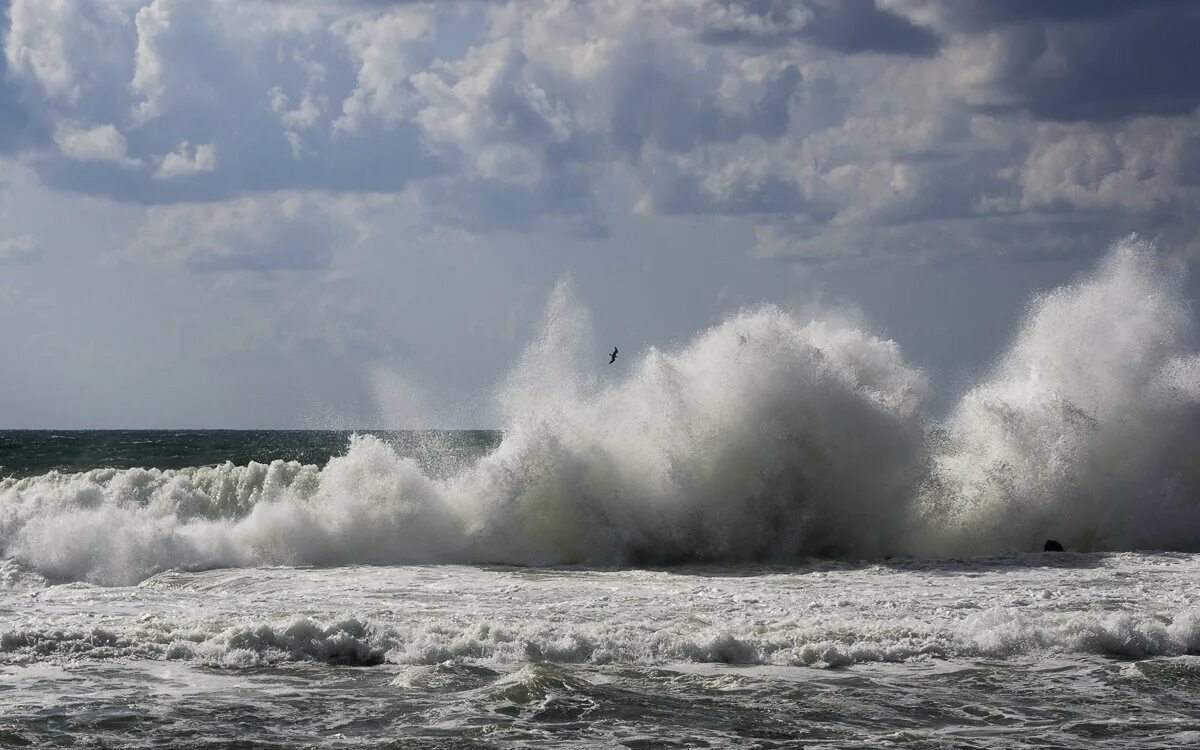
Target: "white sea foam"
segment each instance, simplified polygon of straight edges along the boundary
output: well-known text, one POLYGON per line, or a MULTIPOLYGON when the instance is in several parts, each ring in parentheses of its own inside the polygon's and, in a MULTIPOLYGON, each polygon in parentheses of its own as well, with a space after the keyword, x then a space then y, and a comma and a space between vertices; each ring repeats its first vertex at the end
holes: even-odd
POLYGON ((607 382, 597 378, 588 317, 564 283, 553 294, 544 329, 506 380, 500 396, 509 424, 497 450, 449 476, 432 476, 373 436, 355 436, 346 453, 321 468, 281 462, 178 470, 105 470, 0 481, 0 548, 5 556, 49 577, 115 584, 136 582, 161 570, 251 565, 445 562, 568 563, 654 563, 708 560, 793 560, 811 556, 874 557, 889 553, 980 554, 1006 548, 1033 548, 1050 535, 1074 547, 1200 549, 1200 475, 1195 468, 1200 359, 1189 350, 1190 316, 1177 273, 1147 244, 1132 238, 1118 243, 1094 275, 1035 300, 1013 343, 987 380, 969 392, 944 425, 932 423, 924 412, 925 378, 905 361, 897 346, 850 325, 803 320, 771 305, 741 311, 674 351, 625 352, 630 374, 607 382))
POLYGON ((429 665, 452 661, 511 663, 533 662, 654 665, 681 662, 831 667, 874 662, 901 662, 927 658, 998 659, 1050 654, 1086 654, 1132 658, 1200 654, 1200 623, 1193 611, 1182 612, 1166 623, 1154 618, 1127 615, 1083 616, 1033 622, 1007 612, 997 611, 970 619, 958 629, 946 631, 855 632, 854 623, 843 623, 834 634, 817 629, 765 634, 713 630, 692 634, 664 633, 649 637, 620 629, 554 628, 538 622, 510 630, 480 626, 405 629, 382 623, 352 619, 318 621, 308 618, 243 623, 211 633, 200 629, 166 629, 143 626, 66 628, 51 626, 0 631, 0 663, 28 663, 48 659, 105 659, 124 658, 183 660, 228 667, 250 667, 282 662, 301 661, 366 666, 383 663, 429 665))
POLYGON ((798 569, 697 569, 662 571, 568 569, 533 571, 447 566, 412 566, 218 571, 161 574, 132 589, 69 584, 28 592, 0 592, 0 603, 15 613, 0 626, 0 663, 125 659, 177 660, 234 668, 295 661, 359 665, 392 664, 426 666, 449 662, 486 665, 525 663, 656 665, 679 663, 714 663, 833 667, 864 663, 941 659, 963 660, 1088 655, 1146 658, 1200 653, 1200 613, 1191 602, 1199 557, 1126 554, 1043 559, 1007 558, 958 563, 901 562, 888 566, 817 564, 798 569), (1135 578, 1151 585, 1129 587, 1135 578))

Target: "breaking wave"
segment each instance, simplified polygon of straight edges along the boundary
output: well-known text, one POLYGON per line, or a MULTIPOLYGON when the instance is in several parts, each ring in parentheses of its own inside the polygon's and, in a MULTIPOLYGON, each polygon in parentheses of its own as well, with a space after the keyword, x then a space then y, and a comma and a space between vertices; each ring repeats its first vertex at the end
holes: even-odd
POLYGON ((918 501, 922 551, 969 553, 979 549, 1030 548, 1049 536, 1069 540, 1076 548, 1101 550, 1154 549, 1193 550, 1200 548, 1200 373, 1200 358, 1188 348, 1193 325, 1183 286, 1185 268, 1160 260, 1151 244, 1130 238, 1115 245, 1094 274, 1034 300, 1010 349, 1000 358, 991 377, 965 395, 929 447, 930 469, 918 501))
POLYGON ((772 305, 741 311, 673 351, 648 350, 624 380, 603 383, 595 377, 588 314, 573 302, 569 284, 559 284, 548 306, 545 325, 501 390, 508 425, 499 448, 449 477, 433 476, 374 436, 355 436, 345 454, 321 468, 285 462, 191 468, 111 470, 0 480, 0 546, 5 556, 44 576, 112 584, 136 582, 165 569, 284 564, 459 562, 632 564, 709 560, 791 560, 810 556, 875 557, 887 554, 982 554, 1005 548, 1030 548, 1052 535, 1079 549, 1200 548, 1200 471, 1195 459, 1200 396, 1200 359, 1188 349, 1192 326, 1180 275, 1148 244, 1131 237, 1116 244, 1095 274, 1034 300, 1014 341, 985 382, 970 391, 944 423, 933 423, 925 413, 926 381, 891 342, 837 321, 804 321, 772 305))
POLYGON ((1030 655, 1087 654, 1135 659, 1200 654, 1200 617, 1192 610, 1179 611, 1168 619, 1119 612, 1030 617, 997 607, 943 628, 902 621, 890 627, 842 622, 826 627, 792 627, 771 632, 737 631, 708 628, 692 632, 661 630, 650 635, 636 628, 606 624, 553 626, 536 619, 524 625, 450 624, 444 622, 411 624, 352 617, 322 621, 303 616, 282 620, 251 620, 230 624, 157 622, 103 626, 30 625, 0 632, 0 664, 27 664, 49 659, 141 659, 190 661, 219 667, 242 668, 297 661, 370 667, 385 663, 422 666, 474 663, 634 664, 709 663, 833 667, 875 662, 896 663, 925 658, 968 658, 1005 659, 1030 655))

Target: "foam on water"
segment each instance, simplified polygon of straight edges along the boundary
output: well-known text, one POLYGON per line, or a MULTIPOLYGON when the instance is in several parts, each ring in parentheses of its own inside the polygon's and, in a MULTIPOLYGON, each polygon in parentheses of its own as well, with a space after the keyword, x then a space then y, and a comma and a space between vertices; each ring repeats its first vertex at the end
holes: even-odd
POLYGON ((738 567, 736 576, 711 568, 664 571, 566 569, 536 572, 439 566, 360 567, 163 573, 129 589, 75 584, 30 590, 0 632, 0 664, 26 664, 65 659, 171 660, 238 668, 299 661, 330 664, 430 666, 448 662, 503 666, 524 663, 651 665, 702 663, 829 667, 936 659, 966 660, 1091 655, 1143 658, 1200 654, 1200 613, 1190 601, 1200 557, 1186 555, 1073 555, 1066 561, 1001 558, 955 563, 896 562, 886 567, 823 563, 787 570, 738 567), (1148 584, 1130 591, 1131 575, 1148 584))
POLYGON ((876 557, 887 553, 980 554, 1006 548, 1032 548, 1048 535, 1085 549, 1200 549, 1200 475, 1194 461, 1200 359, 1189 350, 1190 316, 1177 273, 1147 244, 1132 238, 1118 243, 1094 275, 1035 300, 1012 345, 987 380, 969 392, 944 425, 931 422, 925 412, 926 378, 905 361, 896 344, 835 320, 802 320, 772 305, 741 311, 676 350, 627 354, 628 376, 599 381, 588 318, 564 283, 552 295, 544 329, 506 381, 501 396, 509 424, 497 450, 449 476, 433 476, 377 438, 357 435, 346 453, 320 468, 285 462, 172 470, 99 470, 0 481, 0 545, 4 555, 45 576, 110 584, 134 583, 162 570, 254 565, 445 562, 499 562, 527 564, 793 560, 809 556, 876 557))
POLYGON ((922 658, 1000 659, 1047 654, 1087 654, 1132 658, 1200 654, 1200 620, 1192 610, 1180 612, 1167 622, 1125 614, 1094 617, 1079 615, 1050 622, 1034 622, 1000 609, 972 617, 948 632, 895 631, 855 632, 852 622, 843 624, 836 633, 799 629, 766 635, 715 630, 688 634, 664 634, 646 639, 640 633, 588 628, 553 629, 540 622, 510 629, 481 626, 402 629, 390 624, 348 618, 328 621, 299 618, 243 623, 208 632, 199 628, 167 628, 154 624, 121 628, 48 626, 0 631, 0 663, 23 664, 49 659, 165 659, 241 668, 296 661, 362 666, 381 664, 435 665, 449 661, 475 660, 510 664, 524 662, 655 665, 685 662, 790 666, 837 667, 876 662, 903 662, 922 658))

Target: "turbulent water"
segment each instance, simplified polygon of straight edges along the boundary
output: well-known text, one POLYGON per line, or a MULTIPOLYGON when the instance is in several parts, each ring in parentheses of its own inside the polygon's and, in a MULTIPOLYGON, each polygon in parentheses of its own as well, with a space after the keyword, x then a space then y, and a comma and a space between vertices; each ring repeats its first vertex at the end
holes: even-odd
POLYGON ((0 433, 0 741, 0 745, 88 742, 122 746, 625 745, 1011 747, 1188 746, 1200 738, 1200 613, 1193 591, 1200 564, 1200 364, 1181 270, 1132 237, 1117 244, 1091 275, 1031 301, 1009 347, 944 420, 926 410, 927 380, 894 343, 832 318, 810 321, 771 306, 744 309, 676 349, 627 354, 623 371, 597 367, 588 317, 563 283, 550 300, 543 329, 498 390, 506 421, 503 432, 362 433, 264 432, 0 433), (1037 553, 1052 536, 1074 552, 1037 553))

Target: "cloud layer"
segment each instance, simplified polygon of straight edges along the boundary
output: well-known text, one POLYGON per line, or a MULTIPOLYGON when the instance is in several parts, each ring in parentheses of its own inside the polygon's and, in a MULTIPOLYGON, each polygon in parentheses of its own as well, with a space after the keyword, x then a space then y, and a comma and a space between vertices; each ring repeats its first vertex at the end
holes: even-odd
MULTIPOLYGON (((1161 233, 1196 251, 1195 209, 1200 181, 1200 88, 1194 81, 1200 9, 1191 3, 898 0, 672 0, 649 5, 625 0, 432 3, 226 0, 11 0, 5 45, 0 148, 31 163, 46 186, 140 204, 239 203, 274 194, 393 194, 430 223, 476 231, 549 229, 575 236, 603 237, 622 216, 719 216, 752 224, 758 256, 824 263, 866 257, 925 258, 988 252, 1039 253, 1021 244, 1033 227, 1069 226, 1099 235, 1134 229, 1161 233)), ((320 256, 293 242, 299 267, 320 256)), ((263 251, 255 250, 236 267, 262 266, 263 251)), ((306 231, 298 216, 289 231, 306 231)))

